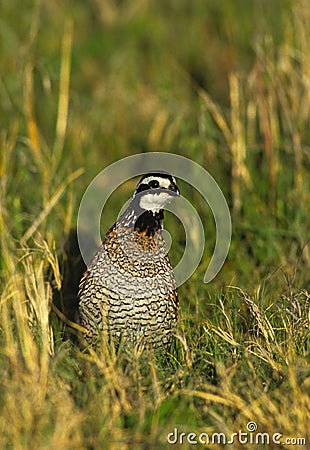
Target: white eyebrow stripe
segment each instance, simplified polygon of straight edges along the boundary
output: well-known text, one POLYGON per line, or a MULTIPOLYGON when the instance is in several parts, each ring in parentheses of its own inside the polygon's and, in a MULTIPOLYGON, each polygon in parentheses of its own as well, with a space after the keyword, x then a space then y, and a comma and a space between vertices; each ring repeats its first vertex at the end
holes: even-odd
MULTIPOLYGON (((159 187, 163 187, 168 189, 170 186, 171 182, 169 179, 160 177, 161 176, 155 177, 157 176, 150 176, 142 180, 143 185, 144 184, 148 184, 152 181, 158 181, 159 185, 159 187)), ((174 177, 173 179, 174 183, 175 183, 174 177)))

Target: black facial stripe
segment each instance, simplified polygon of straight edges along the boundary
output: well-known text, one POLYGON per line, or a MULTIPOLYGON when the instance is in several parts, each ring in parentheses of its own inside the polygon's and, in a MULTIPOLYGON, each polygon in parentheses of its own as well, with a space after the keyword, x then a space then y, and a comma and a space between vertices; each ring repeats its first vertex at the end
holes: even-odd
POLYGON ((180 193, 175 181, 172 175, 166 172, 159 171, 157 172, 150 172, 144 175, 141 179, 136 188, 135 195, 143 192, 150 191, 150 192, 155 190, 157 191, 160 189, 166 191, 170 191, 170 193, 176 193, 178 196, 180 193), (169 187, 161 187, 161 181, 159 180, 164 180, 169 181, 169 187), (142 182, 150 178, 154 178, 146 182, 142 182))
POLYGON ((143 192, 141 191, 149 190, 149 188, 150 188, 148 184, 142 184, 144 183, 140 184, 139 184, 136 190, 136 193, 143 192))

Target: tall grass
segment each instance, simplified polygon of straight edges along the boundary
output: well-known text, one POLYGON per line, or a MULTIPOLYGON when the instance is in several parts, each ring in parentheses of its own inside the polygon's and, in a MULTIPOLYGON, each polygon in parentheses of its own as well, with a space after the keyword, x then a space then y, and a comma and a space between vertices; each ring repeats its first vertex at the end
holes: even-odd
MULTIPOLYGON (((1 75, 0 232, 1 253, 0 258, 0 447, 4 449, 95 449, 168 448, 167 437, 175 428, 184 433, 246 432, 247 422, 257 422, 259 432, 283 434, 279 448, 289 448, 284 439, 295 437, 310 440, 309 305, 309 75, 308 2, 266 4, 267 18, 255 35, 252 50, 246 43, 251 37, 233 2, 195 2, 105 2, 76 3, 73 13, 71 3, 23 5, 12 12, 12 5, 4 4, 0 30, 7 46, 0 49, 7 68, 1 75), (116 159, 140 151, 170 151, 190 157, 206 167, 222 187, 231 207, 234 231, 230 253, 225 266, 211 286, 202 284, 203 274, 213 246, 212 221, 198 194, 184 184, 183 191, 200 213, 206 226, 206 253, 199 269, 180 290, 181 316, 173 347, 166 355, 112 348, 84 349, 74 337, 79 330, 52 305, 56 298, 61 309, 64 303, 74 303, 74 286, 66 285, 67 275, 78 267, 64 250, 74 227, 79 199, 94 173, 116 159), (203 60, 208 51, 213 55, 216 80, 213 90, 203 60), (180 33, 180 42, 171 39, 171 29, 180 33), (228 28, 229 17, 239 21, 239 26, 228 28), (241 51, 240 62, 234 55, 241 51)), ((103 228, 111 225, 122 203, 131 193, 132 185, 124 185, 110 201, 103 228)), ((248 7, 246 19, 253 21, 261 7, 254 2, 248 7)), ((183 238, 172 218, 166 217, 176 237, 183 238)), ((182 251, 177 242, 172 259, 182 251)), ((176 448, 191 448, 186 442, 176 448)), ((245 448, 235 440, 234 448, 245 448)), ((223 448, 217 442, 209 448, 223 448)))

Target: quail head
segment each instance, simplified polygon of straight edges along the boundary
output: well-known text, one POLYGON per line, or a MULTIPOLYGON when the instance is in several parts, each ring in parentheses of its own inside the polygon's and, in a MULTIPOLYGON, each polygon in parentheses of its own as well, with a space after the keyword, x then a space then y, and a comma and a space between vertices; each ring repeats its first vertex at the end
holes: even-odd
POLYGON ((148 173, 142 177, 137 186, 128 207, 106 234, 102 244, 94 258, 81 279, 79 289, 79 312, 80 322, 86 329, 85 340, 92 345, 102 336, 106 336, 108 341, 113 340, 117 345, 121 342, 131 345, 139 344, 160 347, 169 345, 177 322, 178 312, 178 301, 176 284, 173 271, 167 253, 167 249, 162 235, 162 231, 165 206, 180 194, 174 176, 162 171, 148 173))

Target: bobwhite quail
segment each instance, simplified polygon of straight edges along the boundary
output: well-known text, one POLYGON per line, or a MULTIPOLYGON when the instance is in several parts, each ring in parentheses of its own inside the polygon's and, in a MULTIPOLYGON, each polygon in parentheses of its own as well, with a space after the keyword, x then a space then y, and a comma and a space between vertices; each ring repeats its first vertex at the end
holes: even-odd
POLYGON ((85 339, 89 343, 94 344, 102 334, 106 334, 108 340, 112 340, 117 344, 121 341, 126 343, 150 345, 156 347, 169 344, 177 321, 178 311, 178 299, 175 279, 162 234, 162 229, 165 205, 180 194, 174 177, 168 173, 160 171, 145 174, 141 179, 127 208, 107 233, 96 255, 80 281, 79 290, 79 308, 80 322, 86 329, 85 339))

